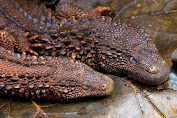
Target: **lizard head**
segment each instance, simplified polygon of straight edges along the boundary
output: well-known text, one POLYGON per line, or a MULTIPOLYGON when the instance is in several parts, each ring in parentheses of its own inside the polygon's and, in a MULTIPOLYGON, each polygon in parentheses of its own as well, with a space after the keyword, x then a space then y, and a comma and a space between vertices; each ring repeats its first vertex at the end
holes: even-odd
MULTIPOLYGON (((128 77, 143 83, 154 85, 160 84, 167 80, 169 74, 169 70, 168 66, 158 52, 156 47, 152 40, 149 36, 143 29, 138 26, 131 24, 126 23, 124 22, 120 22, 118 26, 118 24, 114 24, 110 30, 108 31, 112 36, 107 39, 102 41, 107 42, 104 46, 100 46, 98 50, 98 55, 99 61, 98 61, 101 67, 101 69, 107 72, 115 74, 124 74, 128 77)), ((104 32, 106 34, 108 32, 104 32)))
POLYGON ((91 68, 86 65, 79 62, 75 62, 74 60, 70 60, 69 64, 68 62, 63 65, 68 67, 66 68, 62 68, 62 72, 60 73, 59 74, 61 79, 56 83, 58 83, 57 86, 53 87, 54 89, 54 93, 57 93, 56 98, 56 99, 63 98, 63 100, 68 100, 80 98, 91 97, 102 97, 110 95, 112 92, 114 87, 114 83, 112 79, 109 77, 105 75, 95 71, 91 68))

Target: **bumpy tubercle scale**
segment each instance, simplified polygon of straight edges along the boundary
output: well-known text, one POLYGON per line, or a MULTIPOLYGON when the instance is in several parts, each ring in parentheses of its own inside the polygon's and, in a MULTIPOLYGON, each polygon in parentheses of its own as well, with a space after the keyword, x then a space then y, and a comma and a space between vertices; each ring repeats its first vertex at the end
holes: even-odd
POLYGON ((80 98, 84 97, 101 96, 105 96, 110 95, 113 89, 114 85, 112 79, 102 74, 95 71, 89 67, 84 64, 80 62, 75 61, 69 58, 65 58, 61 57, 60 58, 48 57, 45 58, 40 56, 38 59, 36 56, 29 57, 8 51, 1 47, 0 48, 0 94, 10 96, 18 96, 28 98, 37 99, 62 101, 80 98))
POLYGON ((158 52, 153 41, 145 31, 140 27, 136 25, 125 22, 118 21, 113 23, 111 20, 102 17, 100 18, 86 18, 81 20, 74 24, 71 24, 67 22, 63 24, 63 26, 59 29, 59 33, 53 38, 52 34, 47 40, 38 39, 38 41, 44 46, 38 51, 40 55, 63 56, 67 56, 72 58, 76 60, 79 60, 90 66, 96 70, 103 72, 114 74, 124 74, 131 78, 139 81, 143 83, 155 85, 160 84, 167 80, 168 74, 169 74, 169 70, 168 66, 158 52))
MULTIPOLYGON (((3 1, 0 7, 0 20, 2 24, 0 24, 1 29, 14 33, 17 38, 22 37, 26 32, 30 32, 30 36, 39 36, 33 41, 29 43, 36 45, 41 45, 37 48, 28 46, 26 47, 37 52, 39 55, 46 56, 60 56, 71 57, 72 59, 79 60, 98 71, 103 72, 114 74, 124 74, 129 77, 143 83, 154 85, 160 84, 166 81, 169 73, 169 69, 167 65, 163 59, 158 52, 156 47, 152 40, 146 32, 140 27, 136 25, 125 22, 117 21, 113 21, 109 18, 101 17, 98 12, 98 18, 96 14, 100 9, 91 10, 85 12, 78 8, 67 3, 64 3, 58 6, 57 6, 56 11, 46 10, 45 6, 42 4, 36 4, 34 11, 38 13, 37 17, 31 11, 29 6, 24 6, 27 4, 25 0, 21 4, 19 0, 8 0, 4 3, 3 1), (9 6, 5 11, 5 8, 9 3, 14 10, 12 11, 9 6), (59 10, 57 11, 59 7, 63 7, 63 11, 59 10), (19 19, 16 19, 18 15, 19 19), (15 12, 16 14, 12 13, 15 12)), ((109 12, 108 8, 103 8, 101 12, 105 10, 109 12)), ((33 3, 28 4, 33 6, 33 3)))

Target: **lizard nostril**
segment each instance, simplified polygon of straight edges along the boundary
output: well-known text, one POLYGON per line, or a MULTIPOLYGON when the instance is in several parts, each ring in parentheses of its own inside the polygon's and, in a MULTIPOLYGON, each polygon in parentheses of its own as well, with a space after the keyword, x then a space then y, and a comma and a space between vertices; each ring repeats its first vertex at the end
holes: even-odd
POLYGON ((107 87, 106 84, 103 84, 102 86, 102 90, 105 91, 107 87))
POLYGON ((158 71, 159 70, 157 66, 151 66, 148 71, 153 74, 156 74, 158 71))

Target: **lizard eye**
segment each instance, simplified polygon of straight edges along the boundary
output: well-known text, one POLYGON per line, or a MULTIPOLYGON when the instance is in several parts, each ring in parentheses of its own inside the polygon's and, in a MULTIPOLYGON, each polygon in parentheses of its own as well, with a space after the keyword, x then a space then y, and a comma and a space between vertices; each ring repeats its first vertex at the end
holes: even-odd
POLYGON ((135 57, 130 57, 130 62, 132 63, 136 63, 135 59, 133 58, 135 57))

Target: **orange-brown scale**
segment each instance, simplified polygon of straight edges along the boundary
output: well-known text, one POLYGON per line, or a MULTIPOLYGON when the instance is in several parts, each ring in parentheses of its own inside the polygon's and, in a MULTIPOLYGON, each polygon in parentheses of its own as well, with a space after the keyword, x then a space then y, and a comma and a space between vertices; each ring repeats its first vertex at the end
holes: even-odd
POLYGON ((64 3, 66 2, 62 3, 58 3, 57 7, 56 5, 56 10, 54 14, 55 17, 56 15, 56 18, 61 19, 74 20, 78 20, 84 18, 95 17, 99 17, 102 15, 100 14, 106 11, 110 12, 112 10, 108 7, 98 7, 94 9, 86 11, 81 10, 81 9, 74 5, 72 5, 68 3, 64 3))
POLYGON ((55 38, 49 37, 45 42, 38 40, 43 46, 38 51, 40 55, 65 56, 71 57, 76 60, 79 60, 83 62, 98 71, 103 72, 115 74, 122 74, 131 78, 139 81, 143 83, 156 85, 162 83, 168 79, 169 70, 168 66, 158 52, 156 47, 152 40, 146 32, 140 27, 136 25, 125 22, 117 21, 118 22, 113 22, 109 19, 103 17, 99 18, 93 18, 83 18, 79 21, 75 21, 75 23, 72 21, 63 23, 63 26, 59 29, 59 33, 55 34, 55 38))
MULTIPOLYGON (((45 4, 44 3, 38 4, 36 1, 36 0, 25 1, 25 0, 23 2, 20 0, 16 0, 15 3, 15 4, 19 4, 19 9, 20 9, 22 14, 24 14, 25 11, 26 13, 27 14, 31 16, 31 18, 33 18, 34 23, 41 25, 44 25, 50 29, 49 27, 50 27, 54 24, 55 24, 57 19, 54 20, 53 15, 52 17, 52 12, 50 8, 46 8, 45 4), (32 8, 34 9, 31 9, 32 8)), ((29 18, 28 16, 25 17, 29 18)))
POLYGON ((11 50, 13 53, 14 51, 14 43, 17 43, 14 37, 15 36, 13 36, 4 30, 5 31, 1 30, 0 33, 0 44, 1 48, 2 46, 6 48, 4 49, 11 50))
POLYGON ((47 58, 41 57, 37 58, 36 56, 29 57, 8 51, 1 47, 0 48, 0 95, 15 96, 24 97, 28 99, 30 98, 34 99, 47 100, 51 100, 62 101, 80 98, 85 97, 92 97, 99 96, 97 97, 106 96, 111 94, 114 85, 112 79, 102 74, 95 71, 89 67, 81 63, 68 58, 59 57, 61 58, 45 57, 47 58))
MULTIPOLYGON (((57 16, 53 16, 51 11, 46 8, 43 3, 39 4, 34 0, 30 1, 26 1, 26 0, 22 1, 18 0, 7 0, 0 5, 0 18, 2 26, 0 26, 3 30, 7 30, 9 33, 14 34, 13 36, 17 41, 12 42, 16 45, 16 47, 20 52, 24 54, 27 52, 36 55, 38 54, 32 50, 31 51, 31 47, 41 47, 41 45, 37 43, 38 44, 32 44, 31 46, 31 40, 27 40, 27 37, 26 32, 30 32, 30 36, 36 35, 37 37, 36 33, 42 38, 46 39, 46 37, 50 37, 49 32, 53 32, 53 30, 56 34, 56 28, 58 28, 60 24, 67 22, 65 19, 66 17, 67 19, 67 15, 61 19, 54 18, 57 16), (55 29, 52 25, 56 26, 55 29), (61 23, 58 21, 61 20, 61 23), (33 9, 30 8, 32 7, 33 9)), ((100 16, 102 11, 109 11, 110 9, 106 7, 101 8, 97 8, 93 10, 87 11, 83 11, 82 10, 74 6, 67 3, 63 3, 58 5, 60 9, 60 6, 63 10, 64 11, 59 11, 56 9, 55 13, 62 13, 67 14, 72 16, 73 13, 77 13, 73 16, 80 18, 85 17, 93 17, 100 16), (79 11, 82 11, 80 14, 79 11)), ((76 21, 72 22, 75 23, 75 22, 76 21)), ((72 24, 71 21, 70 24, 72 24)), ((8 42, 10 41, 5 41, 8 42)))
MULTIPOLYGON (((156 47, 152 40, 146 32, 140 27, 136 25, 125 22, 119 22, 121 21, 113 22, 102 17, 96 17, 94 16, 89 18, 85 17, 78 20, 74 19, 68 22, 66 17, 61 21, 60 28, 58 28, 57 32, 53 32, 41 34, 35 43, 40 43, 44 46, 37 50, 40 55, 64 56, 68 56, 74 58, 72 59, 80 60, 90 66, 96 70, 114 74, 124 74, 129 77, 139 81, 147 84, 151 84, 155 85, 160 84, 167 80, 169 72, 168 66, 163 59, 159 54, 156 47)), ((65 11, 66 15, 72 13, 71 9, 76 7, 71 7, 67 9, 68 5, 63 9, 70 12, 66 12, 65 11)), ((76 13, 78 10, 76 8, 76 13)), ((80 16, 76 14, 75 16, 80 16)))
POLYGON ((58 22, 57 19, 53 20, 52 20, 53 18, 51 15, 51 11, 47 9, 44 5, 40 4, 39 6, 35 1, 25 1, 11 0, 7 0, 5 1, 0 1, 3 4, 0 4, 0 8, 1 12, 3 12, 7 18, 11 20, 20 27, 22 27, 30 31, 36 32, 36 31, 41 33, 45 32, 50 31, 51 28, 58 28, 58 24, 56 22, 58 22), (34 9, 31 9, 31 7, 32 5, 34 9), (52 21, 56 21, 54 22, 50 22, 52 21))

